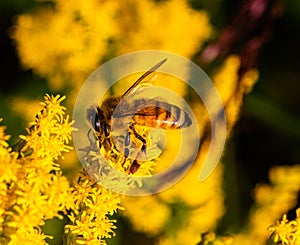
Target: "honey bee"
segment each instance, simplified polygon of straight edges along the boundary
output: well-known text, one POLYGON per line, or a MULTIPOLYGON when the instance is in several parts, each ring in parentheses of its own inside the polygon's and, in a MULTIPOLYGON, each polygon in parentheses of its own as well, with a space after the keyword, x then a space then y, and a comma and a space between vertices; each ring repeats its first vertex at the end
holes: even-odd
MULTIPOLYGON (((168 129, 178 129, 190 126, 192 122, 187 112, 181 109, 177 106, 169 103, 160 98, 139 98, 135 99, 135 95, 141 91, 143 87, 151 86, 155 78, 148 80, 150 74, 154 73, 166 60, 166 58, 155 65, 141 76, 126 90, 124 94, 120 96, 110 97, 104 100, 100 106, 92 106, 87 111, 87 119, 90 123, 95 136, 96 137, 100 148, 104 147, 105 151, 110 151, 113 149, 124 156, 124 159, 130 159, 129 167, 125 170, 130 174, 134 174, 139 168, 143 164, 142 160, 131 158, 128 157, 130 152, 129 146, 132 141, 139 142, 139 155, 146 155, 147 147, 147 137, 139 132, 136 127, 141 126, 153 128, 168 129), (113 129, 117 129, 122 127, 123 132, 121 134, 120 138, 124 147, 122 148, 117 146, 116 138, 113 137, 113 129), (127 118, 127 122, 124 123, 125 118, 127 118)), ((123 165, 125 161, 121 164, 123 165)))

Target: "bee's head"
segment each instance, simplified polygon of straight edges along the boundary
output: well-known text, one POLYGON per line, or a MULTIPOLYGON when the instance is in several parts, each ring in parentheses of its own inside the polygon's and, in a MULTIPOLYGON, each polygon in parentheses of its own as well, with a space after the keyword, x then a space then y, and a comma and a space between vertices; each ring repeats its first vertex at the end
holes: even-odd
POLYGON ((96 132, 101 132, 103 125, 101 125, 103 121, 103 117, 104 118, 102 110, 96 106, 91 106, 91 107, 87 109, 87 120, 91 125, 96 132))

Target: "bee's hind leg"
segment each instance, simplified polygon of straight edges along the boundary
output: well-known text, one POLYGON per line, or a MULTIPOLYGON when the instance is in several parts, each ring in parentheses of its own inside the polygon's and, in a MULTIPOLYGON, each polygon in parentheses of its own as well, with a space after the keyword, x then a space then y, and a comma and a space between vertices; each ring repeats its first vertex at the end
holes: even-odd
POLYGON ((137 132, 134 127, 134 124, 130 124, 129 128, 131 129, 135 137, 141 141, 142 142, 142 146, 140 150, 142 151, 142 153, 146 155, 146 147, 147 149, 146 139, 137 132))
POLYGON ((139 169, 140 165, 137 160, 134 160, 132 164, 129 169, 129 173, 132 174, 133 174, 139 169))

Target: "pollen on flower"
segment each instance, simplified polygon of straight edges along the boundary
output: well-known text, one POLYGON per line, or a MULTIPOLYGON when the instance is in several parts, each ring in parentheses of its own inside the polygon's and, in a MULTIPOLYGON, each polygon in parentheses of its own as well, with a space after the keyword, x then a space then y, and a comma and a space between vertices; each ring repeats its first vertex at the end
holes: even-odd
MULTIPOLYGON (((139 155, 142 144, 140 140, 133 136, 130 143, 133 143, 129 146, 129 150, 132 155, 129 157, 124 156, 112 141, 109 148, 107 149, 98 142, 94 142, 90 139, 90 145, 84 148, 80 149, 84 153, 83 158, 86 164, 85 168, 94 180, 102 183, 104 182, 108 184, 111 188, 119 193, 124 193, 133 186, 137 179, 135 179, 128 177, 129 170, 133 163, 133 159, 137 159, 139 155)), ((147 153, 146 158, 139 167, 131 176, 150 176, 153 174, 154 166, 157 165, 155 161, 162 151, 158 146, 158 141, 154 139, 155 137, 150 138, 151 134, 151 129, 146 127, 137 127, 136 131, 141 135, 147 139, 147 153)), ((139 187, 142 183, 138 183, 139 187)))

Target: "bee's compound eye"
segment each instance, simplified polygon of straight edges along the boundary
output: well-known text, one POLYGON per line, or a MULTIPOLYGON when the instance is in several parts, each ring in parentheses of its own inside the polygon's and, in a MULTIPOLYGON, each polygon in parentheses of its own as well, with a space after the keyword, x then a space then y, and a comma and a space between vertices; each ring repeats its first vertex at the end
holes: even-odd
POLYGON ((100 132, 101 124, 99 116, 96 114, 94 127, 97 132, 100 132))
POLYGON ((95 123, 95 127, 96 131, 100 131, 100 121, 96 121, 95 123))

